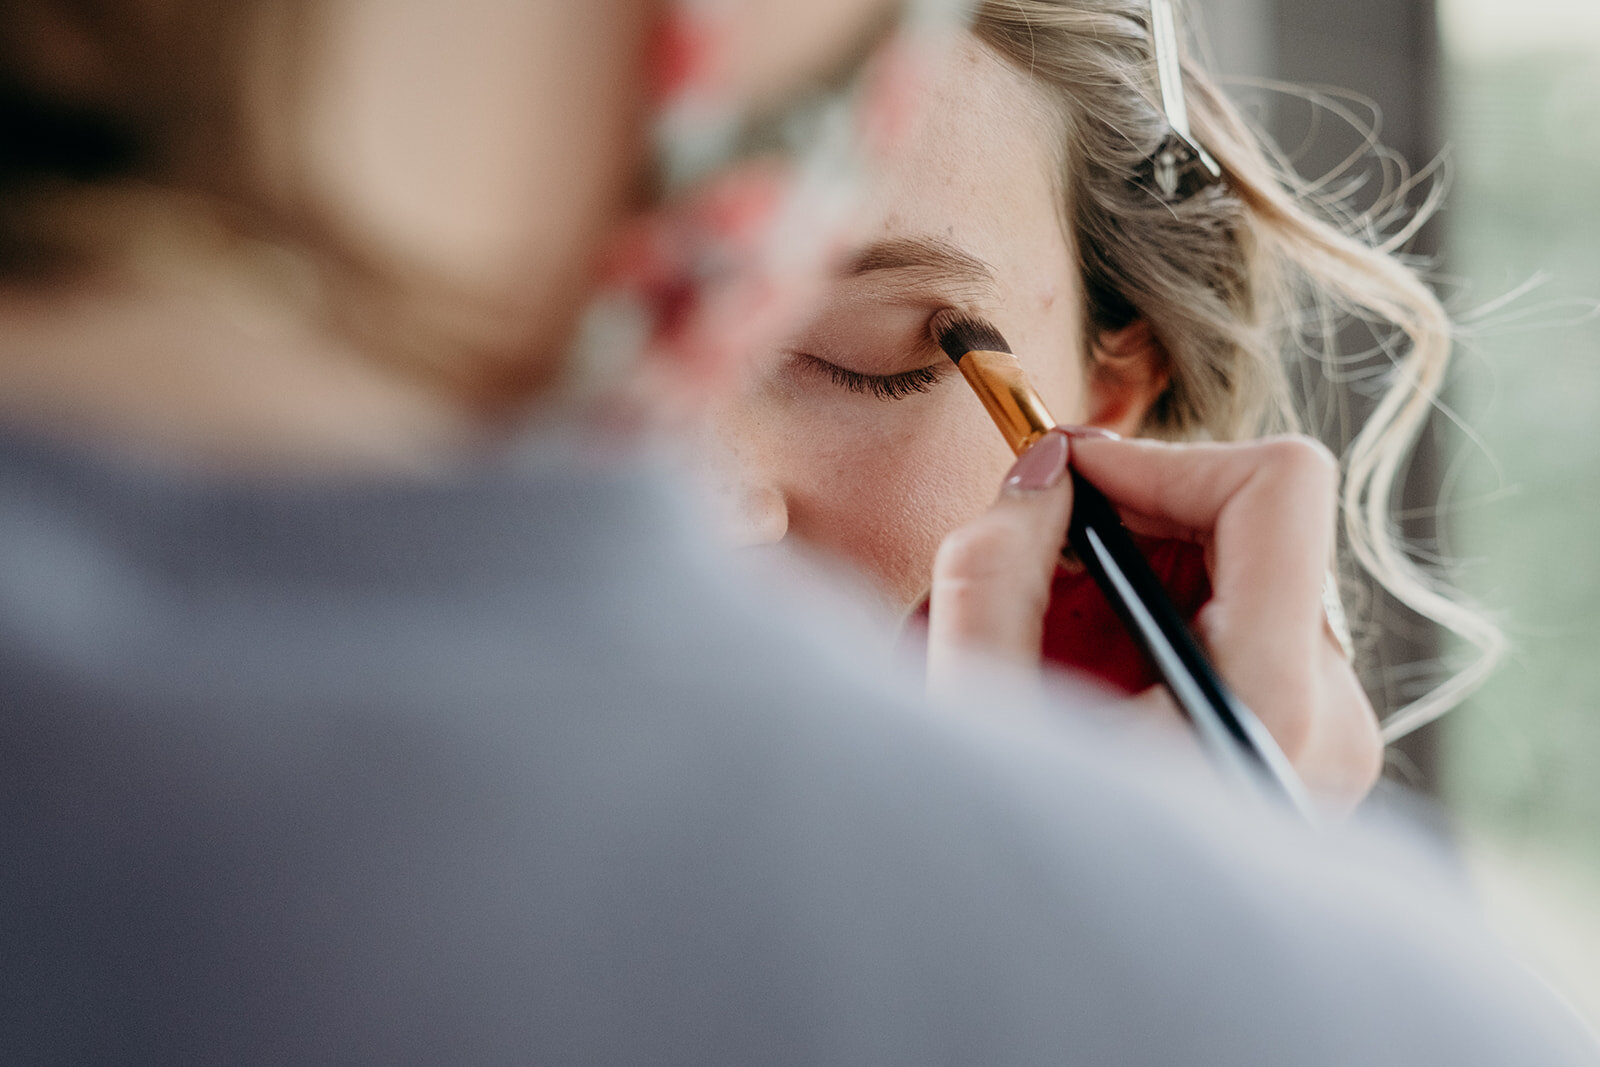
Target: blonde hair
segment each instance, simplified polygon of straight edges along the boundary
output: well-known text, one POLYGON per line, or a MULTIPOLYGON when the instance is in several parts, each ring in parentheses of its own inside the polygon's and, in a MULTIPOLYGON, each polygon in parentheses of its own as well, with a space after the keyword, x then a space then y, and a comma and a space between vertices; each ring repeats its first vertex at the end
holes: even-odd
MULTIPOLYGON (((1063 137, 1059 152, 1066 224, 1077 245, 1091 336, 1144 319, 1169 355, 1170 386, 1149 414, 1145 431, 1154 436, 1227 440, 1300 429, 1313 405, 1345 403, 1336 383, 1338 327, 1352 317, 1377 326, 1389 381, 1361 428, 1341 447, 1342 556, 1359 571, 1341 575, 1342 589, 1359 592, 1362 572, 1405 607, 1459 636, 1477 652, 1471 664, 1386 718, 1383 736, 1391 741, 1443 715, 1483 682, 1504 650, 1500 630, 1438 574, 1420 566, 1400 543, 1393 507, 1400 472, 1439 396, 1452 350, 1452 322, 1425 282, 1395 255, 1437 204, 1437 183, 1407 223, 1388 236, 1369 220, 1340 217, 1338 202, 1294 174, 1209 76, 1186 55, 1183 68, 1193 135, 1223 167, 1225 182, 1179 203, 1164 202, 1135 179, 1170 132, 1158 95, 1148 0, 984 0, 973 29, 981 41, 1028 74, 1055 104, 1063 137), (1301 408, 1297 409, 1290 368, 1300 375, 1301 408)), ((1363 644, 1370 647, 1375 626, 1363 626, 1363 644)), ((1415 186, 1403 180, 1399 199, 1415 186)))

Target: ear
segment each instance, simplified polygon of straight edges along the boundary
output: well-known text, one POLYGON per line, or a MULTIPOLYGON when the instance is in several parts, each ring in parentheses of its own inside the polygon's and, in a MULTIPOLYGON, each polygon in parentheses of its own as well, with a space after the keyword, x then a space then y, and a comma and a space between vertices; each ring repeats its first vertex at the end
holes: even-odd
POLYGON ((1119 330, 1102 332, 1095 340, 1091 350, 1087 412, 1089 424, 1133 437, 1142 429, 1151 409, 1170 384, 1169 363, 1167 353, 1146 321, 1139 319, 1119 330))

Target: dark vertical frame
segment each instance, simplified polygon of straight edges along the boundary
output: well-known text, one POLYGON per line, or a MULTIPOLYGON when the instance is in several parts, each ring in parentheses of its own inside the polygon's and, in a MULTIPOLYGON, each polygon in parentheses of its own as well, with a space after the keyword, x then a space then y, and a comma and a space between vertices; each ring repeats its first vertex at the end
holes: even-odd
MULTIPOLYGON (((1415 168, 1429 164, 1442 150, 1439 122, 1440 63, 1435 0, 1269 0, 1274 7, 1273 61, 1277 78, 1295 83, 1340 87, 1371 99, 1381 115, 1381 140, 1415 168)), ((1394 604, 1381 608, 1390 624, 1377 651, 1380 677, 1413 680, 1412 665, 1437 660, 1443 651, 1439 633, 1394 604)), ((1410 517, 1402 531, 1415 544, 1433 545, 1440 534, 1431 512, 1438 498, 1441 465, 1437 426, 1424 434, 1410 467, 1402 507, 1410 517)), ((1437 790, 1439 750, 1437 727, 1427 727, 1396 746, 1391 761, 1395 773, 1409 784, 1431 792, 1437 790)), ((1311 145, 1300 160, 1303 174, 1319 175, 1338 162, 1350 144, 1330 138, 1325 145, 1311 145)), ((1287 108, 1274 116, 1275 132, 1286 145, 1303 142, 1306 128, 1290 129, 1292 112, 1287 108)), ((1431 259, 1440 255, 1440 233, 1434 224, 1420 234, 1411 251, 1431 259)), ((1391 699, 1405 699, 1405 692, 1391 689, 1391 699)))
MULTIPOLYGON (((1206 45, 1224 75, 1260 76, 1308 87, 1337 87, 1370 99, 1381 114, 1381 141, 1417 169, 1436 158, 1442 146, 1439 119, 1440 60, 1435 0, 1193 0, 1200 11, 1206 45)), ((1268 96, 1262 116, 1278 142, 1293 153, 1301 174, 1318 177, 1338 163, 1356 143, 1352 132, 1326 129, 1308 142, 1310 110, 1291 101, 1268 96)), ((1391 623, 1377 652, 1376 679, 1396 678, 1396 688, 1375 694, 1393 703, 1408 698, 1402 688, 1416 664, 1438 660, 1442 649, 1439 633, 1392 604, 1379 608, 1391 623)), ((1439 533, 1429 513, 1437 499, 1440 477, 1440 449, 1435 430, 1425 433, 1410 468, 1402 507, 1411 516, 1402 532, 1417 545, 1432 545, 1439 533)), ((1395 747, 1391 764, 1397 778, 1429 792, 1437 789, 1438 755, 1437 727, 1427 727, 1395 747)), ((1418 255, 1436 259, 1441 248, 1438 227, 1429 225, 1410 249, 1418 255)))

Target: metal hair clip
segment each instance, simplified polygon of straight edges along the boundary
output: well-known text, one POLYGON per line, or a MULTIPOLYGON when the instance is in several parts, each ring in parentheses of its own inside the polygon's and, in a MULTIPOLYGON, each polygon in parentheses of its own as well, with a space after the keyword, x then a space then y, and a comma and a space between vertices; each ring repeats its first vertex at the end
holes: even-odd
POLYGON ((1151 0, 1150 19, 1162 105, 1171 132, 1147 163, 1149 186, 1168 203, 1185 200, 1222 181, 1222 170, 1210 154, 1195 141, 1190 128, 1183 86, 1178 33, 1172 0, 1151 0))

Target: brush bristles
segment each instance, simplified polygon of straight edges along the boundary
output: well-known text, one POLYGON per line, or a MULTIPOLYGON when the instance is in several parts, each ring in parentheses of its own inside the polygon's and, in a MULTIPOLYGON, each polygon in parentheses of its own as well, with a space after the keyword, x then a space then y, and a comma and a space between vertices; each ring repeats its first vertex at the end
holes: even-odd
POLYGON ((967 353, 977 351, 988 351, 1010 353, 1011 349, 1002 335, 991 325, 984 321, 948 308, 935 315, 930 324, 930 329, 935 340, 952 360, 958 363, 967 353))

